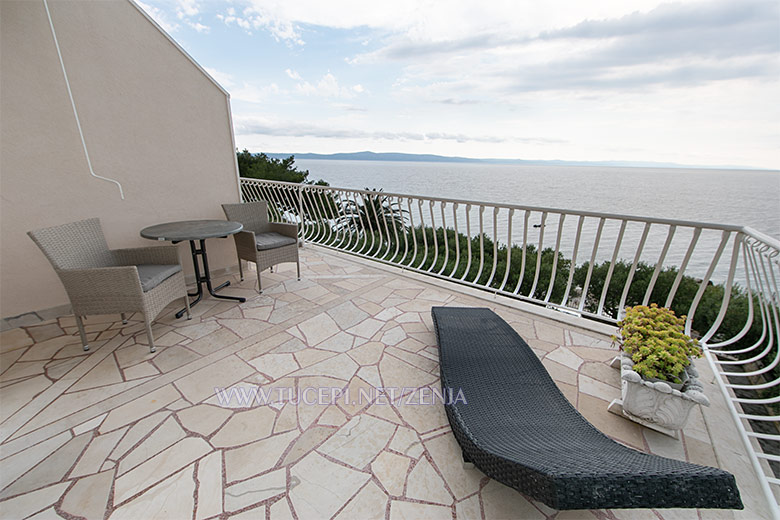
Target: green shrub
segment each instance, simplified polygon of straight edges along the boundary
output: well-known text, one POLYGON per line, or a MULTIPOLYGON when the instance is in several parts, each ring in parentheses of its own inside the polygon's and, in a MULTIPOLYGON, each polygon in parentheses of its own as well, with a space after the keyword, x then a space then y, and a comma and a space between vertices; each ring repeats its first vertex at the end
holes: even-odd
POLYGON ((685 316, 677 317, 673 310, 652 304, 651 306, 637 306, 627 308, 625 317, 617 323, 620 328, 620 337, 613 335, 613 340, 617 341, 621 349, 634 360, 633 370, 646 379, 654 378, 675 383, 682 383, 681 377, 686 366, 690 364, 690 357, 701 357, 702 353, 697 341, 684 334, 683 329, 685 316))

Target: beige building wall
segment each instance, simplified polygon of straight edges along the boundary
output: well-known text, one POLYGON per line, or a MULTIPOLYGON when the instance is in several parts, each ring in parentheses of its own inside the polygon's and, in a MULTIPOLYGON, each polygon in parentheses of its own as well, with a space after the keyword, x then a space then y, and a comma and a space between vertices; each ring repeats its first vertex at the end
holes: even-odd
MULTIPOLYGON (((42 0, 1 0, 0 11, 0 317, 6 318, 68 304, 66 293, 43 254, 25 234, 29 230, 92 217, 100 217, 110 248, 156 245, 138 235, 145 226, 168 221, 209 218, 224 219, 220 203, 239 201, 236 165, 228 95, 129 0, 85 1, 49 0, 49 6, 95 174, 119 180, 124 188, 125 200, 121 200, 116 185, 90 175, 42 0)), ((207 244, 212 271, 229 268, 237 263, 232 239, 210 239, 207 244)), ((178 245, 186 272, 193 273, 188 242, 178 245)))

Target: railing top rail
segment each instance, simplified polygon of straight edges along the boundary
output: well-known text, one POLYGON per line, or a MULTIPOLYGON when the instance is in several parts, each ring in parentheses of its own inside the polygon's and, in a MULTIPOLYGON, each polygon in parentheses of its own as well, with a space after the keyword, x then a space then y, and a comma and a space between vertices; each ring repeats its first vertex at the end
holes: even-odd
MULTIPOLYGON (((740 232, 759 240, 780 251, 780 241, 774 238, 749 227, 734 225, 640 216, 565 209, 491 202, 418 195, 381 191, 383 196, 423 199, 433 201, 494 208, 503 208, 513 210, 543 212, 619 220, 697 228, 703 228, 721 231, 740 232)), ((311 189, 327 191, 334 190, 369 195, 378 193, 376 191, 328 186, 306 185, 295 183, 241 177, 241 181, 247 183, 270 184, 290 187, 311 189)))

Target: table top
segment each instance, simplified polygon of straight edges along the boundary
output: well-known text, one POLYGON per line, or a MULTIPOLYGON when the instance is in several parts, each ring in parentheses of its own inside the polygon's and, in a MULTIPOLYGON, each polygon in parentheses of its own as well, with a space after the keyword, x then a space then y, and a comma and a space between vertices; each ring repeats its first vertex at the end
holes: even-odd
POLYGON ((151 226, 141 230, 140 235, 145 238, 155 240, 177 242, 187 240, 198 240, 216 237, 225 237, 237 233, 243 229, 243 225, 238 222, 219 220, 191 220, 187 221, 183 221, 164 223, 151 226))

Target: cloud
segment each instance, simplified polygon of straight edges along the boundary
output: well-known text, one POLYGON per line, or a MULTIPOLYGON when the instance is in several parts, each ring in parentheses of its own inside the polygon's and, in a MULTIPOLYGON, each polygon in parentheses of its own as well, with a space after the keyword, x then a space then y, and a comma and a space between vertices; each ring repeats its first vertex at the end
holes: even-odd
POLYGON ((288 68, 288 69, 285 70, 286 75, 290 78, 296 80, 302 80, 301 76, 295 71, 288 68))
POLYGON ((200 11, 200 8, 196 0, 177 0, 177 15, 180 19, 186 17, 192 17, 198 15, 200 11))
POLYGON ((305 42, 301 39, 301 33, 299 28, 291 21, 271 15, 260 5, 255 6, 249 5, 239 14, 234 7, 227 8, 224 14, 222 12, 215 16, 227 25, 235 24, 251 35, 253 30, 264 30, 268 32, 278 41, 282 41, 290 45, 304 45, 305 42))
POLYGON ((406 66, 400 85, 436 88, 441 99, 471 99, 468 89, 447 91, 442 85, 474 86, 474 92, 521 92, 553 90, 602 89, 631 89, 661 85, 679 86, 704 84, 708 82, 745 78, 777 79, 780 69, 776 56, 780 48, 780 41, 777 36, 780 4, 771 0, 746 0, 739 2, 719 0, 690 4, 663 4, 646 12, 637 11, 620 17, 581 21, 561 28, 549 29, 533 34, 508 34, 497 29, 442 41, 405 35, 389 39, 383 47, 354 56, 349 62, 354 65, 394 61, 406 66))
POLYGON ((168 33, 174 33, 180 28, 179 24, 168 19, 166 13, 162 10, 156 7, 147 4, 139 0, 135 1, 154 21, 168 33))
MULTIPOLYGON (((296 91, 307 96, 318 96, 328 98, 342 98, 349 99, 364 92, 364 88, 359 84, 349 87, 344 87, 340 85, 335 75, 328 71, 315 85, 305 80, 296 85, 296 91)), ((296 77, 301 78, 297 73, 293 73, 296 77)), ((288 77, 294 77, 288 71, 288 77)))
POLYGON ((329 127, 292 121, 282 121, 254 118, 236 120, 236 133, 242 135, 255 135, 339 139, 367 139, 393 141, 452 141, 460 143, 476 142, 481 143, 495 143, 514 142, 544 144, 563 143, 563 140, 531 137, 509 137, 493 135, 471 135, 460 133, 438 132, 414 132, 382 131, 329 127))
POLYGON ((186 21, 187 24, 198 32, 203 33, 207 33, 210 31, 210 27, 206 26, 199 22, 196 22, 186 21))

